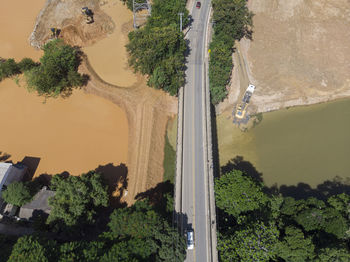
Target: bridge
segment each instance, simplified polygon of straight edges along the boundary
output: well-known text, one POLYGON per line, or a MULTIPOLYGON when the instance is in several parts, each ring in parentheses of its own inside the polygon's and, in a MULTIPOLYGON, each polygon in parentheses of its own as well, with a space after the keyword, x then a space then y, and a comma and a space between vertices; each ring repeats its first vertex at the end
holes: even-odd
POLYGON ((207 261, 214 262, 218 261, 216 245, 217 240, 216 235, 216 223, 213 172, 213 159, 212 154, 210 100, 208 70, 208 52, 207 52, 210 5, 210 0, 203 0, 201 8, 195 8, 193 3, 191 12, 193 20, 192 27, 187 34, 186 37, 189 42, 189 54, 187 58, 186 83, 179 91, 178 131, 177 144, 175 191, 175 220, 180 231, 194 230, 194 250, 187 250, 186 261, 190 262, 197 261, 203 262, 207 261))

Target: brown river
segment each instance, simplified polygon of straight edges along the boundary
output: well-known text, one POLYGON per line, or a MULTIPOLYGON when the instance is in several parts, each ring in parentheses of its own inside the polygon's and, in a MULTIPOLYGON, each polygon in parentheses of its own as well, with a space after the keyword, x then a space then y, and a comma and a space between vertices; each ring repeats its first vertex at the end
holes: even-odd
MULTIPOLYGON (((118 165, 127 161, 128 141, 128 125, 126 115, 121 109, 111 102, 102 98, 85 93, 81 90, 75 90, 71 96, 65 99, 48 99, 44 104, 44 99, 33 93, 28 93, 22 82, 20 88, 12 78, 0 82, 0 112, 1 118, 0 141, 0 151, 8 153, 12 157, 8 160, 20 161, 25 157, 41 158, 35 174, 37 176, 43 173, 53 174, 66 171, 76 175, 106 164, 111 163, 118 165)), ((45 0, 26 1, 14 0, 10 1, 0 0, 1 11, 0 22, 0 57, 9 58, 14 58, 18 61, 24 57, 30 57, 37 61, 42 53, 33 49, 29 44, 28 39, 33 28, 36 17, 44 4, 45 0)), ((105 60, 104 67, 107 71, 111 68, 123 68, 125 61, 116 60, 112 62, 105 60)), ((120 80, 119 84, 125 84, 128 80, 124 80, 122 74, 117 76, 120 80)), ((104 46, 94 51, 104 53, 108 47, 104 46)), ((125 23, 130 18, 122 18, 119 23, 125 23)), ((125 53, 125 49, 120 48, 119 53, 125 53)), ((109 70, 106 75, 110 74, 109 70)))

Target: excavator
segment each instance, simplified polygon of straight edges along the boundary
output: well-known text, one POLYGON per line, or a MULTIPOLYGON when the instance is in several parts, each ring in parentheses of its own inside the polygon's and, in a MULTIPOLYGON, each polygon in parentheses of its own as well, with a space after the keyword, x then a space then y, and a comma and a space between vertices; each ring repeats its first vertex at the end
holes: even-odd
POLYGON ((59 35, 61 31, 61 29, 56 28, 52 28, 50 29, 52 33, 51 38, 58 38, 59 35))
POLYGON ((94 21, 93 17, 93 13, 92 10, 87 7, 83 7, 82 9, 82 13, 85 17, 86 19, 86 23, 89 24, 93 23, 94 21))

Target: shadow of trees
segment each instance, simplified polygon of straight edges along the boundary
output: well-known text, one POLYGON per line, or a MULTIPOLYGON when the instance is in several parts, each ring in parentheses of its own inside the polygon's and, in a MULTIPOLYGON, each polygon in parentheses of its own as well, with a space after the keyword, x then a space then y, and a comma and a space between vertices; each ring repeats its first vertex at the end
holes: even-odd
MULTIPOLYGON (((285 197, 289 196, 295 198, 296 200, 305 199, 311 197, 315 197, 322 200, 325 200, 331 196, 343 193, 350 194, 350 178, 343 178, 336 175, 333 179, 327 180, 320 184, 315 187, 312 187, 308 184, 301 182, 296 185, 283 185, 279 186, 276 184, 270 187, 265 186, 265 192, 271 194, 280 194, 285 197)), ((221 174, 229 172, 233 170, 239 170, 243 172, 248 176, 259 182, 263 182, 263 174, 257 171, 255 167, 251 162, 247 161, 241 156, 237 156, 232 159, 225 165, 221 167, 221 174)))
POLYGON ((111 163, 107 164, 98 166, 95 170, 95 172, 100 173, 105 182, 107 183, 108 187, 108 194, 110 195, 110 199, 111 205, 116 207, 119 206, 123 206, 126 204, 121 203, 121 199, 123 196, 128 185, 128 180, 127 178, 128 170, 127 166, 123 163, 117 166, 115 166, 111 163))
POLYGON ((155 187, 148 190, 144 192, 139 193, 135 196, 135 200, 148 200, 148 201, 155 209, 156 210, 165 217, 169 219, 171 219, 172 210, 173 206, 173 199, 174 185, 168 180, 160 183, 155 186, 155 187))
POLYGON ((263 182, 262 173, 258 172, 254 165, 248 161, 244 160, 244 156, 236 156, 236 157, 230 160, 229 161, 226 165, 221 167, 221 174, 227 173, 232 171, 233 170, 239 170, 246 174, 248 176, 256 180, 256 181, 263 182))

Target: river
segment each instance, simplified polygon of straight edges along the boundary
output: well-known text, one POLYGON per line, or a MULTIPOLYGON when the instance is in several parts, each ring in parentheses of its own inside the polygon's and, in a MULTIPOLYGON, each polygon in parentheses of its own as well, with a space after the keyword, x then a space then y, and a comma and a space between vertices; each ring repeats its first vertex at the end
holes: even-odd
POLYGON ((327 180, 331 180, 337 176, 344 178, 350 177, 350 163, 349 159, 350 153, 350 100, 342 100, 333 102, 303 107, 292 108, 263 114, 263 122, 246 132, 242 132, 231 124, 226 113, 217 118, 219 142, 220 164, 223 165, 237 156, 241 156, 248 161, 260 172, 265 183, 270 186, 274 184, 280 185, 295 185, 301 182, 313 187, 327 180))

